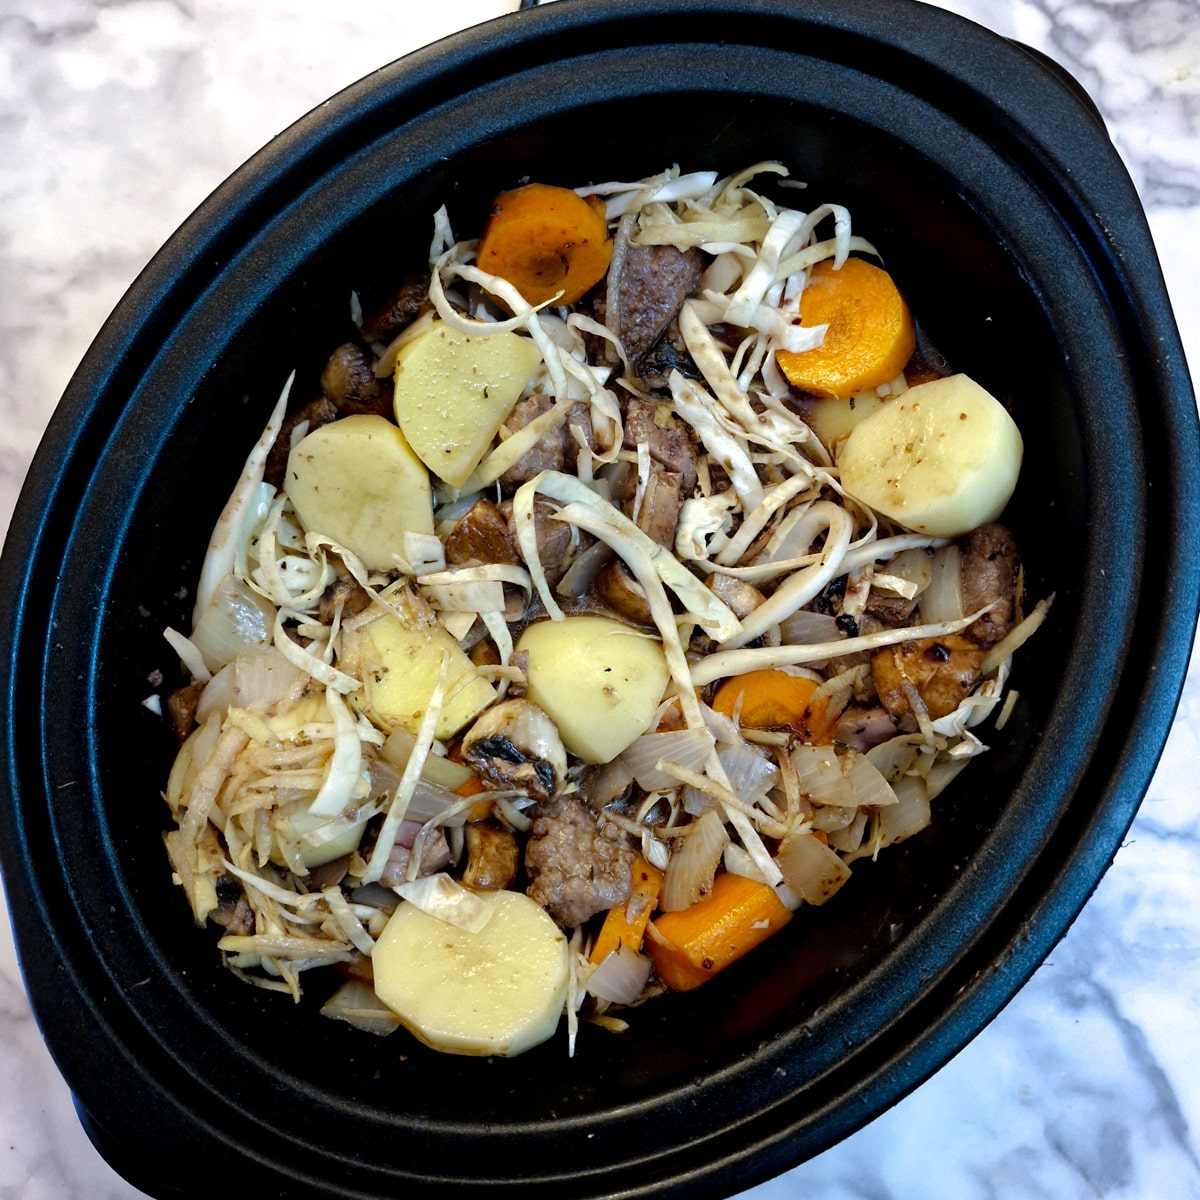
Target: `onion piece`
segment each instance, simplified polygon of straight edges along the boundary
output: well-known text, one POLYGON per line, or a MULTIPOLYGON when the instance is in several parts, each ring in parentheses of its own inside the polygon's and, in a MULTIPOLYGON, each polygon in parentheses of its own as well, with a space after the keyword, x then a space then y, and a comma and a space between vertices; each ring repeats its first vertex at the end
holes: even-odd
POLYGON ((730 839, 723 821, 714 808, 692 822, 681 848, 673 853, 665 872, 659 906, 664 911, 677 911, 689 907, 710 892, 714 876, 724 850, 730 839))
POLYGON ((843 771, 853 791, 856 803, 860 806, 884 806, 894 804, 898 801, 894 791, 880 771, 866 755, 850 751, 843 760, 843 771))
POLYGON ((878 817, 882 845, 894 844, 914 835, 930 825, 931 816, 928 789, 924 780, 917 776, 906 775, 895 781, 893 786, 897 799, 897 804, 880 810, 878 817))
POLYGON ((789 756, 796 771, 800 789, 814 804, 857 807, 857 803, 853 789, 843 773, 840 761, 831 745, 801 745, 795 747, 789 756))
POLYGON ((587 981, 586 991, 597 998, 617 1004, 632 1005, 640 996, 649 978, 652 964, 650 957, 618 944, 591 973, 587 981))
POLYGON ((921 618, 928 622, 955 621, 964 616, 961 576, 961 551, 956 544, 944 545, 936 551, 930 564, 930 582, 920 597, 921 618))
POLYGON ((373 988, 362 979, 351 978, 341 985, 320 1009, 321 1015, 346 1022, 357 1029, 385 1037, 400 1027, 400 1020, 378 997, 373 988))
POLYGON ((439 669, 438 678, 421 720, 413 747, 362 879, 363 884, 379 881, 395 843, 400 824, 406 816, 407 809, 433 742, 446 691, 449 655, 443 652, 439 669))
POLYGON ((697 771, 701 770, 714 744, 712 736, 707 730, 700 728, 645 734, 636 739, 617 760, 629 771, 643 790, 649 792, 661 789, 673 789, 678 786, 678 778, 658 769, 656 764, 661 760, 667 759, 697 771))
POLYGON ((166 627, 163 632, 164 638, 180 658, 181 663, 195 681, 207 684, 213 677, 198 647, 188 638, 171 627, 166 627))
POLYGON ((270 644, 275 611, 274 605, 243 584, 231 573, 220 581, 193 628, 190 640, 200 652, 208 668, 215 672, 242 652, 270 644))
POLYGON ((770 790, 778 784, 780 776, 778 766, 748 745, 736 745, 722 746, 718 751, 718 757, 727 775, 730 788, 742 800, 748 804, 754 804, 763 799, 770 790))
POLYGON ((811 832, 791 833, 780 845, 776 860, 788 885, 809 904, 821 905, 831 898, 850 877, 851 871, 835 851, 826 846, 811 832))
POLYGON ((394 889, 400 897, 429 915, 470 933, 478 933, 485 927, 495 911, 492 906, 485 904, 477 895, 454 880, 443 871, 399 884, 394 889))

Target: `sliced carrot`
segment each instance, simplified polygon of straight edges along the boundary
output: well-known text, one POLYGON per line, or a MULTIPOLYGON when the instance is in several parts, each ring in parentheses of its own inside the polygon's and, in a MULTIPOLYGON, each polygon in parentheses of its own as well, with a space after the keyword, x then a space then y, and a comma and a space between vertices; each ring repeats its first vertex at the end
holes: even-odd
POLYGON ((699 986, 740 958, 788 922, 793 916, 772 888, 755 880, 726 872, 716 876, 710 896, 684 910, 662 914, 651 924, 646 940, 646 946, 660 980, 673 990, 689 990, 699 986))
POLYGON ((597 966, 613 950, 620 946, 636 951, 640 950, 647 925, 656 906, 663 879, 662 872, 639 855, 635 858, 632 870, 632 886, 630 898, 626 903, 609 909, 588 959, 597 966))
POLYGON ((777 351, 779 367, 792 385, 814 395, 848 398, 856 392, 892 381, 901 373, 916 347, 913 317, 889 274, 858 258, 848 258, 837 271, 828 260, 815 266, 799 301, 802 326, 828 325, 823 344, 816 349, 796 352, 777 351))
POLYGON ((584 198, 569 189, 535 183, 497 195, 478 247, 477 262, 481 269, 511 282, 528 302, 535 305, 552 299, 561 291, 557 304, 573 304, 606 275, 612 251, 603 203, 595 197, 584 198))
POLYGON ((767 668, 728 678, 718 686, 711 707, 732 719, 740 701, 739 724, 749 728, 761 729, 789 726, 801 734, 807 730, 806 716, 811 698, 818 685, 811 679, 776 669, 767 668))

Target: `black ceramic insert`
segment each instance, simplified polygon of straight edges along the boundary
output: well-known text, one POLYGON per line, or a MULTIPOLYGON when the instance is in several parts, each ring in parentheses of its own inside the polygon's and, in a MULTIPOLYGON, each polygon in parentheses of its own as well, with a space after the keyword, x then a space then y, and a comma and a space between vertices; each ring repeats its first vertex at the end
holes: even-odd
POLYGON ((1200 586, 1185 540, 1200 518, 1196 408, 1147 226, 1119 158, 1077 88, 1025 51, 949 14, 914 3, 750 0, 666 0, 563 0, 471 30, 376 73, 289 129, 223 186, 161 251, 107 323, 68 389, 32 468, 0 563, 0 772, 5 880, 27 983, 41 1027, 95 1141, 118 1170, 155 1197, 206 1195, 223 1184, 265 1197, 461 1194, 520 1197, 726 1195, 812 1156, 878 1114, 944 1063, 997 1013, 1062 935, 1109 863, 1147 787, 1182 685, 1200 586), (214 937, 193 927, 161 846, 172 739, 141 703, 153 670, 175 671, 161 628, 184 625, 209 531, 291 368, 302 393, 347 331, 349 292, 383 287, 424 260, 434 208, 445 202, 460 237, 480 228, 491 196, 526 175, 557 184, 641 176, 671 164, 728 171, 771 157, 809 184, 802 203, 846 203, 950 361, 1009 402, 1027 443, 1024 475, 1008 514, 1025 557, 1030 598, 1056 593, 1049 623, 1017 659, 1014 719, 938 805, 932 829, 867 865, 827 909, 802 912, 770 947, 697 991, 635 1011, 625 1035, 584 1028, 573 1061, 561 1037, 513 1061, 434 1056, 400 1033, 382 1042, 316 1015, 327 988, 311 976, 304 1004, 247 988, 219 966, 214 937))

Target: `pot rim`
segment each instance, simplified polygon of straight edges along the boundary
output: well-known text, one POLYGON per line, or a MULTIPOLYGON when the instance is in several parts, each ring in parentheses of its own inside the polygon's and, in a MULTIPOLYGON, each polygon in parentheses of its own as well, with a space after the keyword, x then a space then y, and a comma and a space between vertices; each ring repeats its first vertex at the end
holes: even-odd
MULTIPOLYGON (((1069 88, 1022 52, 942 10, 877 0, 846 10, 798 9, 784 0, 696 0, 689 8, 690 35, 698 40, 710 20, 734 11, 747 20, 816 27, 848 42, 865 37, 912 62, 919 47, 938 62, 941 82, 966 97, 999 135, 1012 139, 1011 124, 1021 116, 1023 162, 1052 202, 1088 215, 1080 234, 1121 320, 1155 348, 1136 365, 1137 378, 1156 404, 1139 416, 1155 442, 1172 450, 1149 515, 1151 540, 1140 593, 1170 595, 1163 620, 1140 636, 1139 646, 1160 666, 1149 678, 1122 681, 1112 703, 1117 712, 1135 713, 1097 796, 1104 796, 1086 838, 1060 847, 1054 877, 1029 876, 972 948, 970 960, 919 997, 871 1078, 875 1102, 828 1112, 821 1140, 828 1145, 879 1113, 942 1065, 997 1013, 1059 940, 1102 876, 1149 783, 1182 687, 1200 594, 1200 568, 1189 560, 1187 534, 1200 514, 1200 442, 1195 405, 1150 238, 1128 179, 1101 130, 1063 146, 1061 108, 1031 107, 1030 92, 1068 97, 1069 88), (986 105, 964 64, 977 61, 948 51, 969 46, 998 64, 986 105)), ((0 755, 8 836, 3 843, 5 878, 32 996, 46 1013, 46 971, 30 952, 40 938, 55 941, 68 971, 79 952, 58 941, 57 912, 35 874, 34 849, 21 802, 14 731, 22 698, 17 686, 46 660, 32 661, 28 646, 42 636, 28 610, 47 592, 52 566, 69 540, 71 494, 89 475, 87 447, 104 440, 154 341, 182 318, 240 243, 304 181, 336 168, 341 146, 366 144, 383 117, 440 104, 454 89, 451 76, 468 65, 480 73, 530 71, 560 48, 622 25, 621 37, 633 44, 637 26, 672 12, 673 0, 558 0, 556 5, 478 26, 380 70, 297 122, 218 188, 146 268, 106 324, 72 381, 40 447, 0 561, 0 589, 15 600, 0 622, 5 687, 0 698, 0 755)), ((714 1144, 715 1157, 654 1184, 652 1194, 741 1187, 793 1164, 802 1129, 813 1117, 779 1105, 714 1144)), ((86 1124, 116 1163, 122 1143, 96 1115, 98 1094, 62 1033, 46 1026, 48 1041, 87 1111, 86 1124)), ((90 1016, 117 1046, 123 1037, 93 994, 90 1016)))

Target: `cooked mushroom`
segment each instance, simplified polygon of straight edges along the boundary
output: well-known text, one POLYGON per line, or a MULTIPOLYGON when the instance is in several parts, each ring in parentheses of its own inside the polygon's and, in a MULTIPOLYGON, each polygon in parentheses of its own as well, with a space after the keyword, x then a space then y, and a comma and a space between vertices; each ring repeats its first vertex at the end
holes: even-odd
POLYGON ((613 559, 602 567, 597 573, 594 583, 596 595, 606 606, 625 619, 644 626, 653 627, 654 622, 645 591, 619 559, 613 559))
POLYGON ((463 740, 462 751, 465 761, 496 788, 520 791, 537 800, 548 801, 556 795, 564 781, 567 767, 566 753, 555 724, 542 709, 526 699, 503 701, 481 715, 463 740))
POLYGON ((764 594, 756 586, 720 571, 714 571, 708 576, 706 583, 710 590, 731 609, 740 620, 760 606, 765 600, 764 594))
POLYGON ((876 651, 870 658, 871 672, 881 703, 903 728, 913 728, 916 715, 912 702, 915 696, 924 705, 930 718, 934 720, 953 711, 971 691, 979 680, 984 652, 983 648, 959 634, 940 637, 919 639, 876 651))
POLYGON ((462 882, 469 887, 485 890, 502 890, 511 887, 517 876, 520 864, 520 849, 516 836, 508 829, 493 821, 469 822, 465 828, 465 840, 467 863, 462 876, 462 882))

